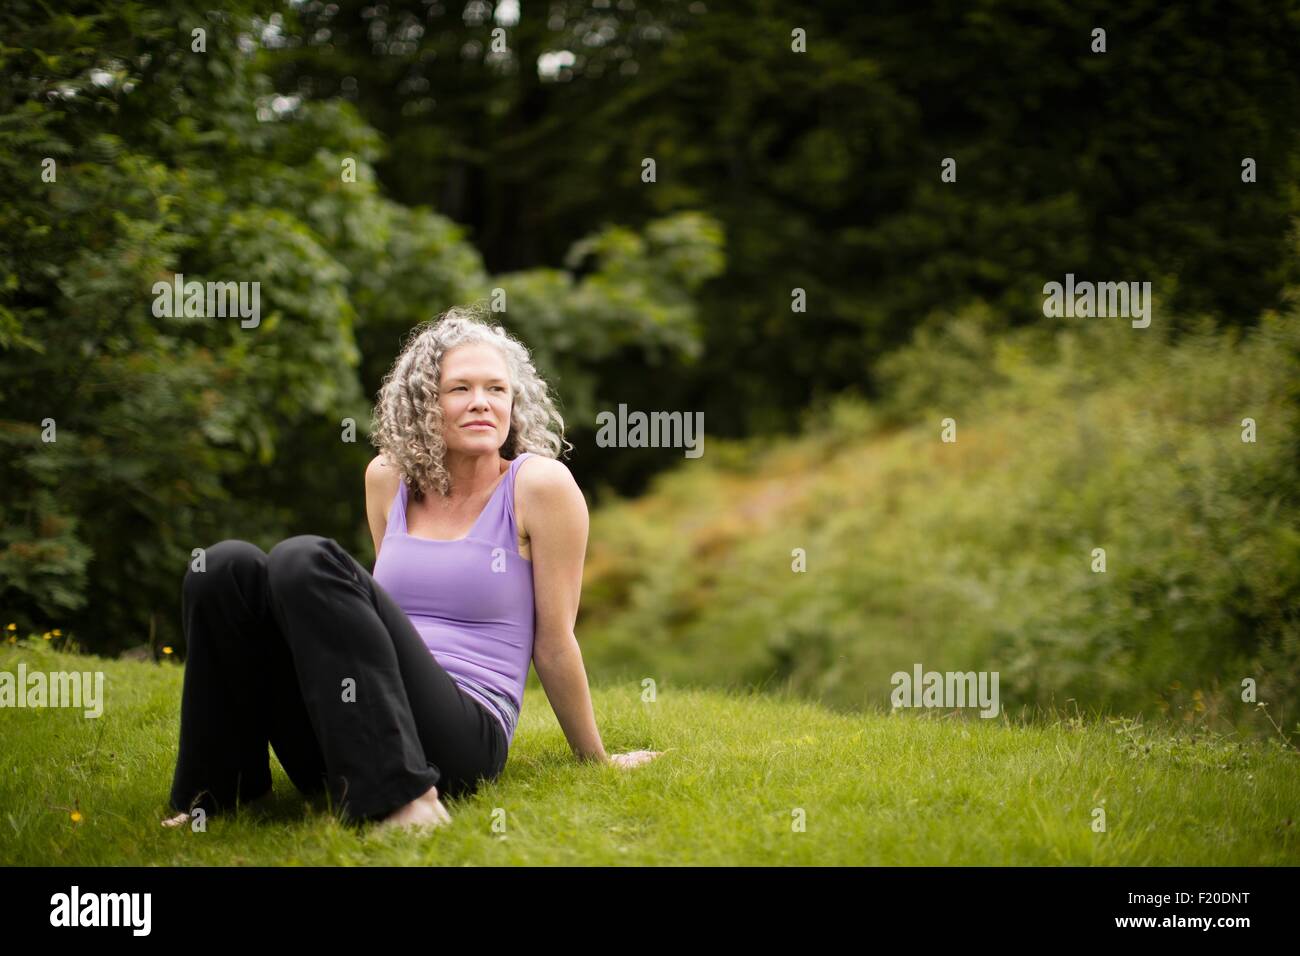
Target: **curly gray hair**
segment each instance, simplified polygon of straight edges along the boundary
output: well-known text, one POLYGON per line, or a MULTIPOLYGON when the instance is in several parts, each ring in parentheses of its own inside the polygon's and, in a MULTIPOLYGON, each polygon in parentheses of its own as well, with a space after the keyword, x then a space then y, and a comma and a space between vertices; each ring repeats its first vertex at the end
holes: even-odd
POLYGON ((501 450, 502 458, 513 459, 525 451, 554 458, 574 447, 563 437, 564 424, 545 381, 538 374, 526 346, 500 326, 483 321, 481 307, 451 307, 437 318, 413 328, 389 372, 385 375, 372 416, 371 442, 407 482, 411 493, 420 501, 425 489, 435 489, 445 496, 450 492, 450 475, 445 465, 446 448, 439 387, 443 357, 450 349, 467 344, 485 344, 498 349, 507 364, 513 399, 509 432, 501 450))

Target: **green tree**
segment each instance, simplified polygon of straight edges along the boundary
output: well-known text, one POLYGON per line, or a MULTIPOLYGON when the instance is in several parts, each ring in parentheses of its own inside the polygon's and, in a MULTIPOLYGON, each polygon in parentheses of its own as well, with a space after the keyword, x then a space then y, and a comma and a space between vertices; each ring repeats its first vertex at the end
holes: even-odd
POLYGON ((0 384, 0 486, 0 608, 27 627, 60 627, 96 650, 111 651, 145 638, 177 643, 180 582, 195 549, 240 536, 267 548, 289 534, 311 532, 335 537, 362 556, 369 549, 361 476, 373 450, 366 441, 371 392, 407 330, 448 306, 504 289, 515 304, 502 318, 522 334, 548 338, 540 359, 578 411, 591 413, 590 368, 617 346, 678 354, 699 353, 689 289, 722 267, 718 229, 697 215, 648 224, 643 235, 616 230, 589 237, 591 269, 581 277, 552 269, 493 278, 457 226, 427 207, 407 208, 381 195, 371 163, 384 152, 380 138, 346 102, 301 102, 277 93, 262 67, 284 13, 262 20, 237 3, 215 12, 182 3, 161 11, 139 4, 83 3, 67 14, 22 1, 0 11, 6 84, 0 94, 0 384), (165 314, 155 288, 169 288, 178 273, 187 281, 258 283, 260 314, 256 323, 234 316, 165 314), (562 316, 566 338, 549 333, 562 316))

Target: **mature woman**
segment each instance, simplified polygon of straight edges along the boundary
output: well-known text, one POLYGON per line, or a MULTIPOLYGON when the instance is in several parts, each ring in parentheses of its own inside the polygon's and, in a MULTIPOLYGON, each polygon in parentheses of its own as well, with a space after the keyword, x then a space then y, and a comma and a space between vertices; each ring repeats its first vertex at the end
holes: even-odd
POLYGON ((187 571, 181 597, 188 652, 181 711, 180 749, 169 802, 178 813, 163 825, 180 825, 197 806, 211 814, 270 792, 268 741, 294 785, 308 796, 325 790, 345 818, 401 826, 435 825, 451 820, 438 795, 463 796, 502 773, 517 724, 531 662, 577 758, 631 768, 659 754, 653 750, 607 756, 594 720, 586 674, 574 632, 588 528, 585 498, 561 461, 563 423, 523 344, 465 310, 454 309, 414 331, 384 382, 374 416, 373 440, 380 452, 366 470, 367 513, 377 555, 373 576, 333 540, 310 534, 285 539, 267 554, 246 541, 225 540, 206 550, 206 569, 187 571))

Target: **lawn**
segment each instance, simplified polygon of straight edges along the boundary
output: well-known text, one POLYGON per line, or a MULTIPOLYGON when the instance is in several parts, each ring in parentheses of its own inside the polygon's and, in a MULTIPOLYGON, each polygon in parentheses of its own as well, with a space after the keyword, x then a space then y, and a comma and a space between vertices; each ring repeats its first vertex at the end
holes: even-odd
POLYGON ((788 695, 660 686, 655 702, 643 701, 637 684, 592 687, 598 722, 608 752, 647 748, 667 751, 654 762, 631 771, 576 763, 541 690, 530 687, 505 773, 467 799, 446 801, 453 823, 422 835, 341 826, 321 804, 304 802, 273 758, 274 794, 236 813, 208 819, 206 832, 161 828, 176 753, 182 668, 67 653, 24 640, 0 650, 0 671, 103 671, 104 711, 97 719, 69 707, 0 709, 2 749, 0 863, 7 865, 610 865, 1294 865, 1299 863, 1300 757, 1279 738, 1262 742, 1159 728, 1119 717, 1005 714, 990 720, 938 711, 846 714, 788 695))

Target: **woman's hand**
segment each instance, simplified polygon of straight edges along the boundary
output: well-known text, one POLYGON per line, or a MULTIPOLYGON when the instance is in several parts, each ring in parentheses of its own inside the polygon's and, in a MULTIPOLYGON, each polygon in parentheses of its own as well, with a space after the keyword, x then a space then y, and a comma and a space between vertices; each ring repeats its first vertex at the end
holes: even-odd
POLYGON ((629 769, 648 762, 664 752, 659 751, 640 750, 635 752, 613 754, 609 756, 609 763, 616 766, 629 769))

